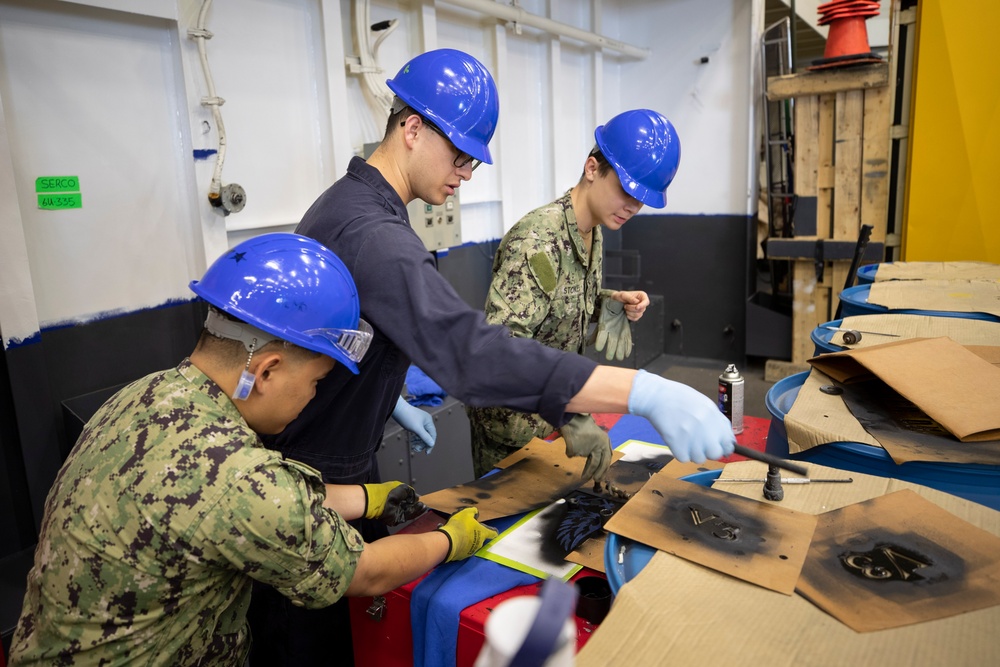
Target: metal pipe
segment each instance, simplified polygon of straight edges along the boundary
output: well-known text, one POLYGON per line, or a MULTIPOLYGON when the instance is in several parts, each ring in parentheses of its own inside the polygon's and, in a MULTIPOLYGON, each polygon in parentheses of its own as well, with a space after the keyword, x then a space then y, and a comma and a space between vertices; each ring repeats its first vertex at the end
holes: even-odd
POLYGON ((491 0, 438 0, 438 1, 472 10, 510 22, 533 27, 547 32, 576 40, 620 53, 626 56, 640 60, 648 58, 652 53, 650 49, 638 47, 588 31, 527 12, 519 7, 500 4, 491 0))

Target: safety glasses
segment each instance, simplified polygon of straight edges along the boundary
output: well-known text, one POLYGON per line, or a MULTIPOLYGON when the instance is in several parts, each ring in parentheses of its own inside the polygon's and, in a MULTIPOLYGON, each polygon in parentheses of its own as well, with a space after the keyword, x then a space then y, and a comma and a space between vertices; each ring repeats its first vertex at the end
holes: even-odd
POLYGON ((471 164, 471 170, 475 171, 482 162, 468 154, 460 151, 451 141, 443 131, 431 122, 426 119, 422 119, 424 124, 433 131, 445 139, 457 154, 452 164, 457 168, 463 168, 471 164))
POLYGON ((354 330, 348 329, 330 328, 316 329, 305 331, 305 335, 322 336, 331 342, 353 362, 358 363, 362 360, 371 342, 373 335, 373 329, 367 322, 359 318, 358 329, 354 330))

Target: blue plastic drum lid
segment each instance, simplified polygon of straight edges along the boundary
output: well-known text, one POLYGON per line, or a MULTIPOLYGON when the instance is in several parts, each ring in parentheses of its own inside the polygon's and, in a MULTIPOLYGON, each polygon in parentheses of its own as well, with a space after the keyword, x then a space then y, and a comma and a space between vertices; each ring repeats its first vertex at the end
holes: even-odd
POLYGON ((833 352, 839 352, 849 348, 843 347, 832 342, 833 335, 837 332, 826 327, 841 328, 843 320, 838 319, 819 325, 811 332, 810 336, 811 340, 814 344, 814 355, 818 355, 833 352))
MULTIPOLYGON (((883 448, 856 442, 834 442, 811 448, 790 456, 792 459, 833 468, 877 476, 897 479, 933 488, 1000 510, 1000 466, 988 465, 913 461, 897 465, 883 448)), ((765 396, 765 404, 772 417, 765 451, 776 456, 789 457, 787 433, 784 421, 809 373, 803 372, 783 379, 775 383, 765 396)))
POLYGON ((842 303, 841 316, 846 317, 858 315, 893 313, 914 314, 931 316, 948 317, 994 321, 1000 321, 1000 317, 988 313, 974 312, 943 311, 911 309, 890 309, 880 305, 868 303, 868 299, 872 285, 858 285, 844 290, 838 295, 842 303))
MULTIPOLYGON (((617 595, 622 585, 636 576, 648 563, 655 554, 657 549, 610 532, 606 540, 604 558, 607 579, 614 595, 617 595)), ((714 469, 686 475, 680 479, 703 486, 708 487, 721 475, 721 469, 714 469)))
POLYGON ((856 278, 857 285, 868 285, 874 283, 876 274, 880 265, 881 264, 871 264, 860 267, 857 271, 856 278))

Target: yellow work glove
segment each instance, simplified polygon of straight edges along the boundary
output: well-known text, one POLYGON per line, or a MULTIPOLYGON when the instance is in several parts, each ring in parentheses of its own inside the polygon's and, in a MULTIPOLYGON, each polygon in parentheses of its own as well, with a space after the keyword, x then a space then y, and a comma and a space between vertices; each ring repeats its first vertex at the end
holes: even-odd
POLYGON ((498 535, 497 531, 477 520, 479 512, 477 508, 469 507, 452 514, 444 525, 438 527, 437 530, 446 534, 449 539, 449 549, 446 561, 462 560, 475 554, 485 543, 498 535))
POLYGON ((595 349, 600 351, 607 347, 606 354, 606 359, 624 360, 632 352, 632 342, 630 325, 624 310, 624 304, 609 297, 605 297, 602 302, 596 333, 595 349))
POLYGON ((419 501, 419 497, 413 488, 397 480, 376 484, 362 484, 365 494, 365 518, 378 520, 390 526, 395 526, 418 517, 427 510, 426 505, 419 501))
POLYGON ((567 457, 586 456, 587 460, 583 473, 583 480, 586 481, 592 478, 596 481, 600 481, 604 476, 612 461, 612 451, 609 436, 604 430, 600 428, 589 414, 576 414, 570 421, 559 429, 561 434, 565 441, 567 457))

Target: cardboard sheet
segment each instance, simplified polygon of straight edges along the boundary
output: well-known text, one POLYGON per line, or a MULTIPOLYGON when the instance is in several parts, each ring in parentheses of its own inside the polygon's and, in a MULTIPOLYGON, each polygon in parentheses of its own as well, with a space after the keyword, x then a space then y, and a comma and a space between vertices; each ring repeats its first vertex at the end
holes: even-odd
POLYGON ((821 445, 833 442, 854 442, 881 448, 880 443, 864 429, 848 408, 841 395, 835 395, 824 392, 822 388, 835 385, 833 379, 813 367, 799 391, 793 405, 786 415, 784 421, 790 454, 794 454, 821 445))
POLYGON ((565 456, 565 445, 561 438, 550 443, 536 438, 498 464, 499 472, 470 482, 424 495, 420 498, 428 507, 446 514, 471 506, 479 507, 479 521, 488 521, 494 518, 513 515, 544 507, 567 495, 579 486, 586 459, 580 457, 569 458, 565 456))
POLYGON ((882 630, 948 617, 1000 604, 1000 538, 960 519, 910 490, 903 489, 884 496, 822 514, 797 588, 798 592, 822 609, 858 632, 882 630))
POLYGON ((963 442, 987 441, 1000 439, 1000 410, 997 405, 1000 394, 1000 368, 948 338, 934 338, 897 341, 863 349, 821 355, 808 360, 811 365, 841 383, 861 382, 876 377, 909 400, 963 442))
MULTIPOLYGON (((623 443, 615 450, 622 454, 622 458, 614 463, 609 469, 609 478, 618 488, 622 488, 634 493, 639 490, 652 475, 660 472, 674 479, 698 472, 723 468, 724 463, 709 460, 702 464, 677 462, 669 453, 669 449, 662 445, 631 440, 623 443)), ((567 560, 603 573, 606 572, 604 561, 604 549, 606 541, 606 530, 588 539, 579 547, 566 556, 567 560)))
MULTIPOLYGON (((998 606, 881 632, 857 633, 799 595, 783 596, 666 553, 657 553, 643 570, 620 590, 609 614, 577 656, 576 667, 620 666, 670 664, 760 664, 772 667, 842 664, 971 667, 1000 664, 1000 643, 997 639, 1000 611, 998 606)), ((853 473, 853 484, 786 485, 782 507, 819 514, 907 487, 959 518, 1000 537, 1000 512, 933 489, 890 479, 853 473)), ((753 460, 727 464, 722 477, 763 477, 768 467, 753 460)), ((728 484, 727 491, 759 499, 761 489, 756 485, 728 484)), ((808 464, 809 477, 838 477, 844 471, 808 464)))
POLYGON ((787 595, 792 595, 816 524, 815 516, 751 500, 657 474, 652 477, 638 494, 628 501, 605 526, 606 530, 738 578, 787 595))
POLYGON ((842 386, 844 393, 840 396, 851 413, 863 427, 889 454, 895 463, 901 464, 913 461, 927 461, 961 464, 1000 465, 1000 441, 960 442, 950 433, 916 406, 883 383, 876 381, 842 386))
POLYGON ((901 339, 947 337, 964 346, 977 345, 1000 345, 1000 322, 956 317, 947 317, 894 313, 879 313, 844 317, 840 328, 857 330, 863 332, 859 341, 851 345, 846 345, 843 341, 843 332, 833 332, 829 341, 835 344, 853 349, 875 346, 901 339), (866 332, 893 334, 899 338, 870 334, 866 332))
POLYGON ((984 313, 1000 316, 1000 282, 990 281, 921 280, 895 280, 884 282, 876 282, 871 285, 867 299, 869 303, 880 305, 894 310, 910 309, 955 312, 984 313))
MULTIPOLYGON (((893 415, 888 408, 879 406, 877 401, 865 395, 869 393, 858 386, 842 386, 844 394, 832 395, 821 389, 837 385, 832 378, 813 368, 799 391, 794 404, 784 420, 789 450, 792 454, 825 444, 836 442, 850 442, 884 449, 897 465, 917 460, 925 462, 992 465, 1000 463, 1000 444, 992 442, 962 443, 944 429, 935 429, 922 410, 917 418, 898 412, 893 415), (912 428, 917 422, 922 426, 919 431, 912 428)), ((905 401, 896 395, 895 402, 905 401)))
POLYGON ((948 280, 1000 280, 1000 265, 986 262, 958 261, 950 262, 901 262, 883 263, 879 265, 874 278, 876 282, 892 280, 925 280, 929 279, 948 280))

